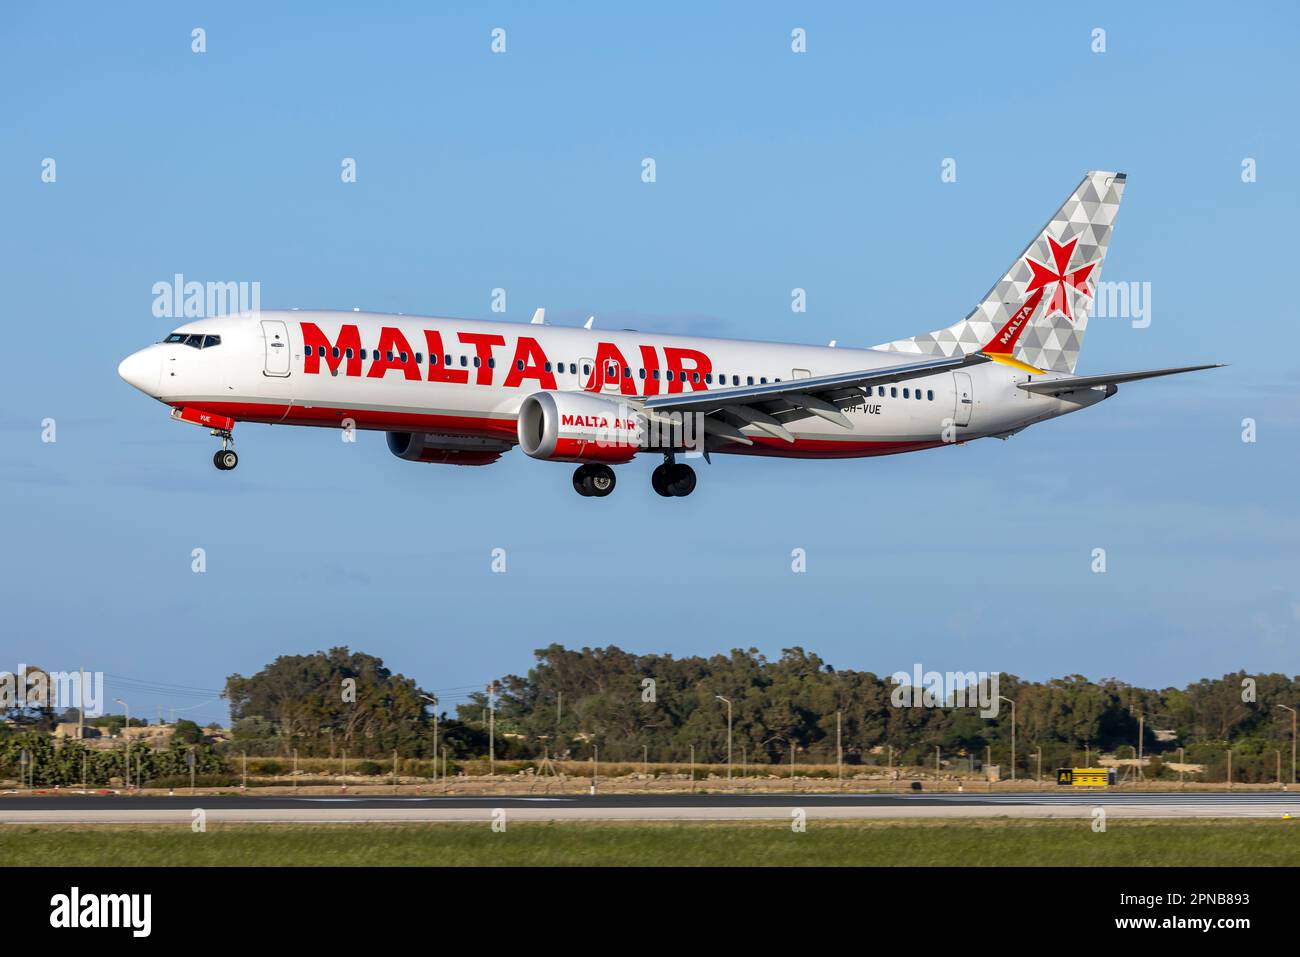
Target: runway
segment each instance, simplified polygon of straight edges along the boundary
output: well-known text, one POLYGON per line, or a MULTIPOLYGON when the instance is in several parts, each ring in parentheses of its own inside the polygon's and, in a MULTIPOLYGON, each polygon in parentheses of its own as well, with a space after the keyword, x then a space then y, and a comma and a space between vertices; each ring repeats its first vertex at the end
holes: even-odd
POLYGON ((793 810, 802 809, 809 819, 1024 818, 1076 819, 1090 816, 1098 806, 1115 818, 1279 818, 1288 814, 1300 820, 1300 794, 1277 791, 1234 794, 1196 792, 993 794, 890 795, 839 793, 760 794, 546 795, 482 796, 216 795, 139 796, 74 794, 0 797, 0 824, 102 824, 191 823, 195 809, 203 809, 208 822, 276 823, 487 822, 501 808, 513 821, 732 821, 789 819, 793 810))

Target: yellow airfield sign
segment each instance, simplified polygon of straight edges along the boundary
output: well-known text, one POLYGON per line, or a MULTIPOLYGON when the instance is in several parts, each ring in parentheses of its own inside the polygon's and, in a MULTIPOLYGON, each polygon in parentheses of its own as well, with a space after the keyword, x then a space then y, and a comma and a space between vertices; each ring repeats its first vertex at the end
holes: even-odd
POLYGON ((1064 768, 1057 771, 1057 784, 1063 786, 1086 787, 1105 787, 1116 783, 1116 768, 1064 768))

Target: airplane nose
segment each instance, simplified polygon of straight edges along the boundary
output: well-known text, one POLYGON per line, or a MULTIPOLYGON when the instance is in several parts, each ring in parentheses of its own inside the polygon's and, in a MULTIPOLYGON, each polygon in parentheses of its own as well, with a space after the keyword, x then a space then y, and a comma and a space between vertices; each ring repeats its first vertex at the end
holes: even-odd
POLYGON ((119 376, 130 385, 151 396, 156 396, 160 371, 160 365, 156 351, 145 349, 129 355, 119 364, 118 371, 119 376))

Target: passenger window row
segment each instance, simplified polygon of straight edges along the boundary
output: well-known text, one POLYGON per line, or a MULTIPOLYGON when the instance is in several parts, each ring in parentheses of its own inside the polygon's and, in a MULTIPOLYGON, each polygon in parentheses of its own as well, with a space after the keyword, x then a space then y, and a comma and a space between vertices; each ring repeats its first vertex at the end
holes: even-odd
MULTIPOLYGON (((220 343, 220 336, 187 336, 175 334, 167 338, 165 342, 180 342, 197 347, 210 347, 220 343), (188 340, 206 338, 207 342, 202 346, 188 340)), ((934 390, 925 390, 902 387, 902 398, 935 401, 934 390)), ((714 374, 691 371, 689 382, 713 384, 715 380, 714 374)), ((331 347, 330 352, 333 358, 354 359, 354 350, 350 347, 342 350, 338 347, 331 347)), ((460 367, 480 367, 481 361, 478 356, 468 357, 460 355, 457 362, 460 367)), ((566 362, 553 363, 547 360, 544 364, 545 372, 566 373, 566 362)), ((661 379, 661 370, 638 368, 639 379, 645 380, 648 374, 656 381, 661 379)), ((359 352, 359 359, 380 358, 380 351, 361 348, 359 352)), ((611 364, 606 370, 608 380, 618 380, 619 367, 611 364)), ((444 367, 454 366, 456 357, 448 353, 442 357, 444 367)), ((567 366, 568 374, 577 374, 579 364, 570 362, 567 366)), ((423 353, 416 352, 413 359, 417 365, 425 363, 423 353)), ((727 386, 727 376, 719 373, 716 379, 718 385, 727 386)), ((675 381, 675 370, 668 370, 663 374, 667 381, 675 381)), ((888 396, 896 399, 899 395, 899 388, 891 385, 888 396)), ((732 374, 730 385, 737 386, 741 385, 741 376, 732 374)), ((326 346, 316 346, 317 354, 320 358, 326 358, 326 346)), ((408 360, 408 352, 398 352, 398 361, 405 364, 408 360)), ((582 375, 591 375, 591 365, 582 363, 582 375)), ((631 378, 632 372, 629 367, 622 367, 623 378, 631 378)), ((755 376, 745 376, 747 386, 756 385, 755 376)), ((394 362, 394 353, 390 351, 383 354, 387 362, 394 362)), ((525 362, 521 359, 515 361, 518 371, 525 370, 525 362)), ((886 397, 886 386, 878 386, 878 397, 886 397)), ((430 365, 438 365, 438 355, 430 355, 430 365)), ((495 358, 489 358, 486 363, 489 368, 496 368, 495 358)), ((760 375, 757 384, 767 384, 768 378, 760 375)), ((687 371, 678 374, 682 382, 687 381, 687 371)), ((772 381, 779 383, 783 380, 778 377, 772 381)))
MULTIPOLYGON (((925 390, 924 397, 921 389, 912 389, 908 387, 902 387, 902 396, 904 399, 913 398, 920 400, 924 399, 930 401, 934 401, 935 395, 933 390, 925 390)), ((899 396, 899 388, 895 386, 888 387, 890 398, 896 398, 899 396)), ((879 386, 877 392, 878 397, 885 397, 886 393, 886 386, 879 386)))

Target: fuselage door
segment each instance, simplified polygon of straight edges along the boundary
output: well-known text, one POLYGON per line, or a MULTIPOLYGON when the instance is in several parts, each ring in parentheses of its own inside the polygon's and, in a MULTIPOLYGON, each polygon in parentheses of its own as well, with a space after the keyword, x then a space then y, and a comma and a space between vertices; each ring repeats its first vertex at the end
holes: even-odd
POLYGON ((953 372, 956 400, 954 419, 955 424, 960 427, 969 426, 973 407, 973 391, 971 377, 966 372, 953 372))
POLYGON ((792 379, 798 379, 809 378, 811 375, 810 370, 806 369, 794 368, 796 369, 792 369, 792 379))
POLYGON ((604 362, 602 391, 606 393, 617 394, 621 393, 621 378, 623 371, 614 361, 606 359, 604 362))
POLYGON ((287 326, 284 321, 263 320, 261 324, 265 340, 265 376, 286 377, 290 375, 290 354, 291 350, 287 326))

